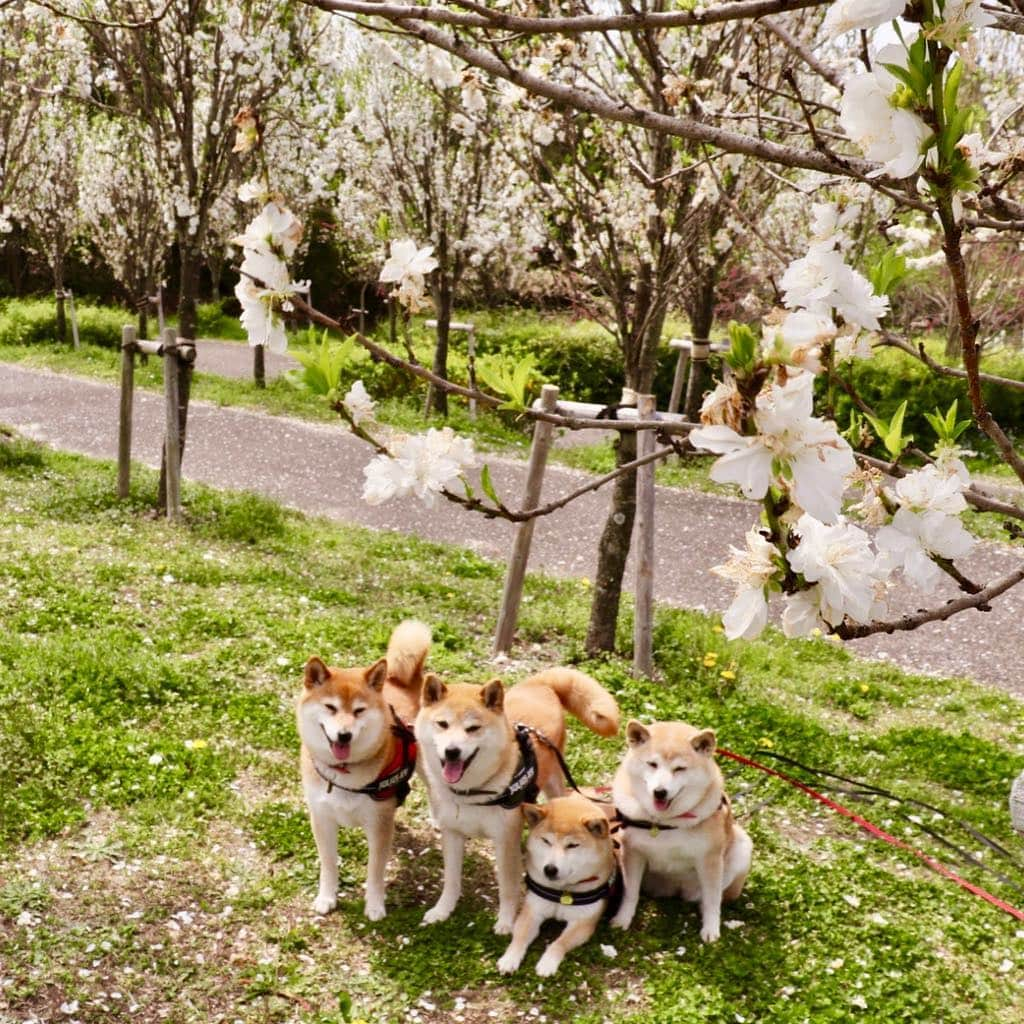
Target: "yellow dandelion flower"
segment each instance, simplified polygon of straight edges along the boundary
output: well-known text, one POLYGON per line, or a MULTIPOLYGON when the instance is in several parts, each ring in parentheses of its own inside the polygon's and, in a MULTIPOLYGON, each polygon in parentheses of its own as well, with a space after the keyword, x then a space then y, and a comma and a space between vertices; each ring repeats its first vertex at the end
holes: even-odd
POLYGON ((869 684, 860 684, 860 689, 861 693, 868 693, 870 690, 869 684))
POLYGON ((761 737, 758 742, 758 746, 769 749, 774 747, 773 740, 768 737, 761 737))
POLYGON ((736 679, 736 673, 730 670, 724 670, 720 673, 720 677, 724 680, 728 680, 730 681, 736 679))

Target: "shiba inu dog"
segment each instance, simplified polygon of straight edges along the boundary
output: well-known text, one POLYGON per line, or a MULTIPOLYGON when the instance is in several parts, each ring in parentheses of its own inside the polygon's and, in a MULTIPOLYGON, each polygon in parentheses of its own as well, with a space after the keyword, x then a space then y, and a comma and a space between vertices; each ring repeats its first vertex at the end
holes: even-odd
POLYGON ((523 814, 530 831, 526 843, 526 874, 527 894, 514 924, 512 941, 497 965, 501 973, 508 974, 518 969, 528 947, 536 937, 544 920, 553 919, 565 922, 566 927, 558 938, 549 944, 536 966, 536 973, 545 978, 556 972, 565 954, 586 942, 593 934, 610 901, 618 897, 619 873, 608 818, 602 809, 583 796, 573 794, 554 799, 543 805, 523 804, 523 814))
POLYGON ((627 928, 633 919, 641 889, 653 896, 677 896, 701 903, 701 940, 711 943, 719 938, 721 902, 738 899, 750 868, 753 845, 747 833, 734 822, 720 771, 714 760, 716 737, 710 729, 699 730, 683 722, 662 722, 647 726, 632 720, 627 725, 628 751, 614 778, 613 793, 623 857, 624 891, 621 907, 612 921, 613 926, 627 928))
POLYGON ((366 832, 369 850, 364 914, 371 920, 380 920, 385 914, 384 871, 391 852, 396 808, 404 799, 416 762, 415 739, 408 725, 418 712, 423 666, 430 644, 430 629, 419 621, 405 620, 396 627, 390 638, 386 656, 368 667, 330 668, 318 657, 311 657, 305 666, 304 687, 297 704, 297 723, 301 742, 301 776, 320 862, 319 889, 313 908, 321 915, 333 910, 337 901, 337 833, 339 826, 360 827, 366 832))
POLYGON ((563 794, 562 775, 554 750, 561 751, 565 740, 564 710, 569 711, 595 733, 609 737, 618 731, 618 709, 613 697, 594 679, 571 668, 555 668, 540 673, 507 690, 497 678, 482 686, 467 684, 445 685, 436 675, 427 675, 415 730, 433 818, 442 833, 444 877, 441 895, 422 920, 425 925, 448 919, 460 897, 465 838, 483 836, 495 843, 499 906, 496 933, 510 934, 516 914, 522 870, 521 840, 522 824, 521 803, 534 801, 539 788, 552 798, 563 794), (552 746, 535 738, 538 731, 552 746))

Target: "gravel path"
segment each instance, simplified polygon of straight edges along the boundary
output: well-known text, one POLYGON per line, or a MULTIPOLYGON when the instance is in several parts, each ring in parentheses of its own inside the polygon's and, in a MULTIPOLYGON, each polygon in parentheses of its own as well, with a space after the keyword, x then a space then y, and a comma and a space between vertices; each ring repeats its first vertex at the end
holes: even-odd
MULTIPOLYGON (((190 407, 188 444, 183 469, 185 477, 215 486, 256 491, 301 510, 341 521, 414 534, 430 540, 468 547, 502 563, 510 551, 513 529, 509 523, 488 520, 441 501, 432 510, 415 501, 372 507, 361 501, 362 468, 370 458, 366 447, 340 424, 327 426, 195 402, 190 407)), ((1024 696, 1024 588, 1022 584, 997 600, 989 614, 970 611, 908 633, 870 637, 847 645, 865 657, 890 660, 913 671, 968 676, 1024 696)), ((714 611, 724 609, 731 598, 731 587, 707 570, 725 556, 729 543, 738 544, 758 513, 751 503, 675 489, 657 489, 656 598, 665 603, 714 611)), ((0 363, 0 421, 58 448, 107 459, 116 458, 117 388, 106 384, 0 363)), ((536 524, 530 569, 568 577, 594 577, 597 539, 608 507, 606 492, 588 495, 536 524)), ((134 459, 158 466, 163 413, 162 397, 141 391, 135 395, 134 459)), ((962 568, 974 580, 986 582, 1012 569, 1024 554, 996 544, 980 543, 962 568)), ((495 487, 513 506, 522 492, 526 466, 518 460, 488 456, 495 487)), ((545 500, 579 486, 586 474, 551 465, 545 479, 545 500)), ((956 592, 951 585, 927 596, 911 591, 896 594, 894 609, 928 606, 956 592)), ((204 371, 213 367, 203 344, 199 364, 204 371)), ((229 346, 250 367, 248 349, 229 346)))

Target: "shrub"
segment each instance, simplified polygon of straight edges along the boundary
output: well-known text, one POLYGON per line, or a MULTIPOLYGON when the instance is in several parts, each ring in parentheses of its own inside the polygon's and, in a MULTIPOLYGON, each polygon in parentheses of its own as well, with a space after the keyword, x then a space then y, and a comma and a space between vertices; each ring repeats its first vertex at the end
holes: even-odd
MULTIPOLYGON (((882 350, 870 359, 853 361, 852 383, 863 400, 886 420, 905 399, 909 403, 904 431, 914 435, 916 441, 927 450, 934 444, 934 434, 923 415, 936 409, 946 410, 954 400, 958 400, 960 417, 969 415, 970 403, 965 379, 939 376, 919 362, 898 352, 882 350)), ((996 420, 1007 430, 1015 433, 1024 431, 1024 403, 1019 392, 987 383, 982 388, 984 398, 996 420)), ((983 359, 982 371, 1015 379, 1024 379, 1024 354, 1002 352, 983 359)), ((841 428, 847 424, 852 403, 841 391, 836 399, 836 416, 841 428)), ((964 437, 963 443, 970 447, 978 444, 982 437, 977 430, 970 430, 964 437)), ((931 354, 938 359, 938 353, 933 350, 931 354)))
MULTIPOLYGON (((11 299, 0 303, 0 344, 26 345, 57 342, 55 301, 51 299, 11 299)), ((134 316, 126 311, 83 303, 76 305, 80 343, 115 348, 120 346, 122 325, 134 322, 134 316)), ((72 336, 69 311, 67 309, 69 345, 72 336)))

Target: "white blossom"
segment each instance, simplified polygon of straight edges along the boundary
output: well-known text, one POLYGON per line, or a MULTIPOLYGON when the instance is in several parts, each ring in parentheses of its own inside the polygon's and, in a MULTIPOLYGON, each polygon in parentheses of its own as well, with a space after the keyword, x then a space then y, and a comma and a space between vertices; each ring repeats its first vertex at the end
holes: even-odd
POLYGON ((872 28, 899 18, 902 14, 906 5, 904 0, 836 0, 829 9, 821 29, 823 36, 829 39, 849 31, 872 28))
POLYGON ((866 531, 843 520, 829 526, 806 514, 795 523, 794 530, 799 537, 799 543, 788 551, 787 558, 792 568, 809 582, 818 584, 818 613, 823 620, 833 626, 839 625, 845 617, 862 623, 870 621, 878 603, 879 587, 885 577, 885 568, 879 564, 866 531))
POLYGON ((390 446, 388 455, 378 455, 364 469, 364 484, 363 497, 369 504, 378 505, 392 498, 414 495, 432 508, 436 495, 453 484, 476 463, 472 440, 459 437, 449 426, 439 430, 431 427, 425 434, 403 436, 390 446))
POLYGON ((372 420, 374 416, 375 404, 367 392, 361 379, 355 381, 345 396, 342 401, 354 424, 358 426, 361 422, 372 420))
POLYGON ((916 172, 924 158, 922 147, 931 134, 929 127, 913 111, 892 106, 891 97, 896 88, 895 80, 880 65, 884 55, 878 54, 874 71, 852 76, 845 84, 839 119, 844 131, 869 159, 881 162, 881 167, 869 174, 871 178, 886 173, 896 178, 904 178, 916 172))
POLYGON ((775 385, 757 397, 754 419, 758 434, 744 437, 726 425, 715 425, 698 428, 688 436, 695 447, 723 454, 711 467, 710 477, 718 483, 737 483, 747 498, 762 499, 775 477, 775 463, 781 467, 794 500, 799 507, 824 522, 833 521, 839 514, 845 479, 856 467, 848 444, 838 433, 834 424, 812 416, 813 402, 813 377, 801 373, 782 386, 775 385))
POLYGON ((766 586, 779 572, 779 551, 755 526, 746 535, 746 551, 730 545, 731 558, 726 562, 713 567, 711 572, 738 585, 734 600, 723 616, 723 625, 728 639, 752 639, 762 632, 767 622, 766 586))

